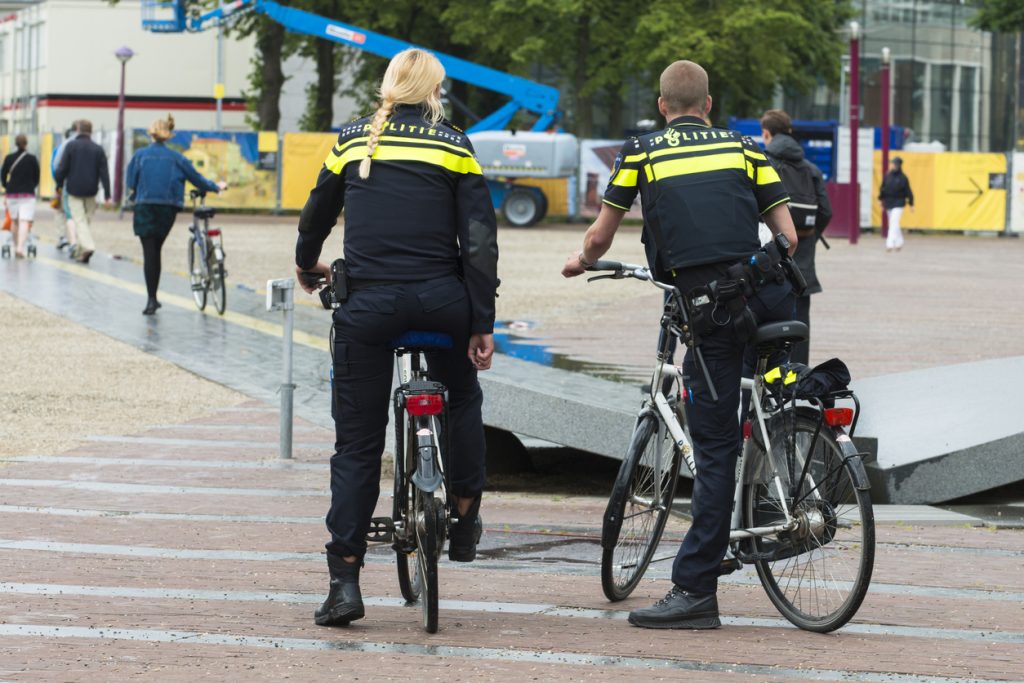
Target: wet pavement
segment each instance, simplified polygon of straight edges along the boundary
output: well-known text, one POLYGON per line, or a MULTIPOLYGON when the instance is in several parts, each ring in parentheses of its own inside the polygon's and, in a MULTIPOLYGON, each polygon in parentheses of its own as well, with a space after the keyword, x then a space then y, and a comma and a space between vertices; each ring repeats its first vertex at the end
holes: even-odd
MULTIPOLYGON (((441 631, 429 636, 420 629, 420 609, 402 603, 395 578, 393 550, 371 548, 362 577, 368 617, 347 628, 316 628, 311 616, 327 585, 322 517, 328 504, 327 462, 333 438, 324 407, 326 313, 299 308, 295 372, 309 384, 298 397, 294 461, 276 459, 280 321, 254 292, 230 289, 228 316, 197 315, 183 279, 165 277, 164 307, 153 319, 139 315, 145 300, 139 267, 97 255, 88 269, 70 264, 43 244, 39 262, 2 263, 1 289, 244 392, 253 399, 182 424, 147 425, 130 434, 91 437, 66 453, 23 453, 0 459, 0 681, 194 680, 467 679, 621 680, 623 676, 706 681, 793 680, 940 681, 1022 680, 1024 653, 1024 532, 986 524, 986 519, 1020 519, 1012 490, 999 501, 966 501, 970 507, 879 506, 876 567, 869 594, 855 619, 838 633, 823 636, 794 629, 771 605, 750 567, 724 578, 719 589, 724 628, 711 632, 647 632, 626 624, 628 610, 652 603, 667 591, 670 560, 654 563, 631 599, 609 604, 601 594, 599 532, 605 497, 561 492, 488 494, 483 511, 485 530, 478 561, 468 566, 441 561, 441 631)), ((681 499, 658 554, 669 559, 686 529, 687 501, 681 499)), ((377 514, 386 514, 391 502, 384 494, 377 514)))

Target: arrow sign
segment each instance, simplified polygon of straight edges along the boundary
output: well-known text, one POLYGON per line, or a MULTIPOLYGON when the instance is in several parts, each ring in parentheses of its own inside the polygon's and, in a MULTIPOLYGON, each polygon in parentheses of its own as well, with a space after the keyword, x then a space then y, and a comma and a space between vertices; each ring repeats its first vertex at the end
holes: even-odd
POLYGON ((973 178, 969 177, 968 179, 975 189, 971 190, 967 189, 963 190, 947 190, 947 193, 966 194, 974 195, 973 199, 968 203, 968 207, 972 206, 982 195, 984 191, 982 188, 973 178))

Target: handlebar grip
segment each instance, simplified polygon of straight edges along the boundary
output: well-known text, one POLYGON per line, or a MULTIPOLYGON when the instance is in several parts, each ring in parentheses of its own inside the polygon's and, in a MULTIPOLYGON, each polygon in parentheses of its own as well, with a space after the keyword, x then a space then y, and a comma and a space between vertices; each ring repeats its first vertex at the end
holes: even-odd
POLYGON ((592 264, 587 270, 592 271, 616 271, 623 270, 624 266, 621 262, 599 259, 592 264))

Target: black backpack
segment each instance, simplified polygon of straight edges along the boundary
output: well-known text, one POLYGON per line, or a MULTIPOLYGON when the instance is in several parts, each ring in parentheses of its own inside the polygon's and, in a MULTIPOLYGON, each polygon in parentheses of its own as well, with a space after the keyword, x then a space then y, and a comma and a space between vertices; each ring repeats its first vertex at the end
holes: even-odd
POLYGON ((815 228, 818 203, 813 171, 806 162, 794 163, 775 158, 773 163, 790 198, 789 208, 794 224, 799 235, 806 235, 815 228))

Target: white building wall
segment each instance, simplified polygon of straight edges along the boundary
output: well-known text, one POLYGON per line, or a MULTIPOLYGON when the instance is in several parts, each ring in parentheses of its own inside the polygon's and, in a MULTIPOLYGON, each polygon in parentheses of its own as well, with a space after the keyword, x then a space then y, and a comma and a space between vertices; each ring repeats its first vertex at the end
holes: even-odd
MULTIPOLYGON (((100 0, 47 0, 0 21, 0 98, 3 102, 7 133, 30 127, 35 117, 39 132, 64 129, 72 119, 90 118, 97 129, 115 128, 117 116, 116 100, 120 83, 120 64, 113 51, 125 45, 136 53, 127 66, 125 127, 146 127, 155 118, 173 113, 180 128, 214 129, 213 93, 216 76, 216 30, 198 33, 158 34, 142 30, 139 0, 123 0, 113 7, 100 0), (94 103, 86 102, 97 97, 104 99, 94 103), (138 96, 154 101, 137 101, 138 96)), ((253 39, 239 40, 224 40, 224 79, 226 100, 242 98, 253 48, 253 39)), ((244 111, 232 111, 229 104, 221 116, 224 130, 247 130, 244 111)))

